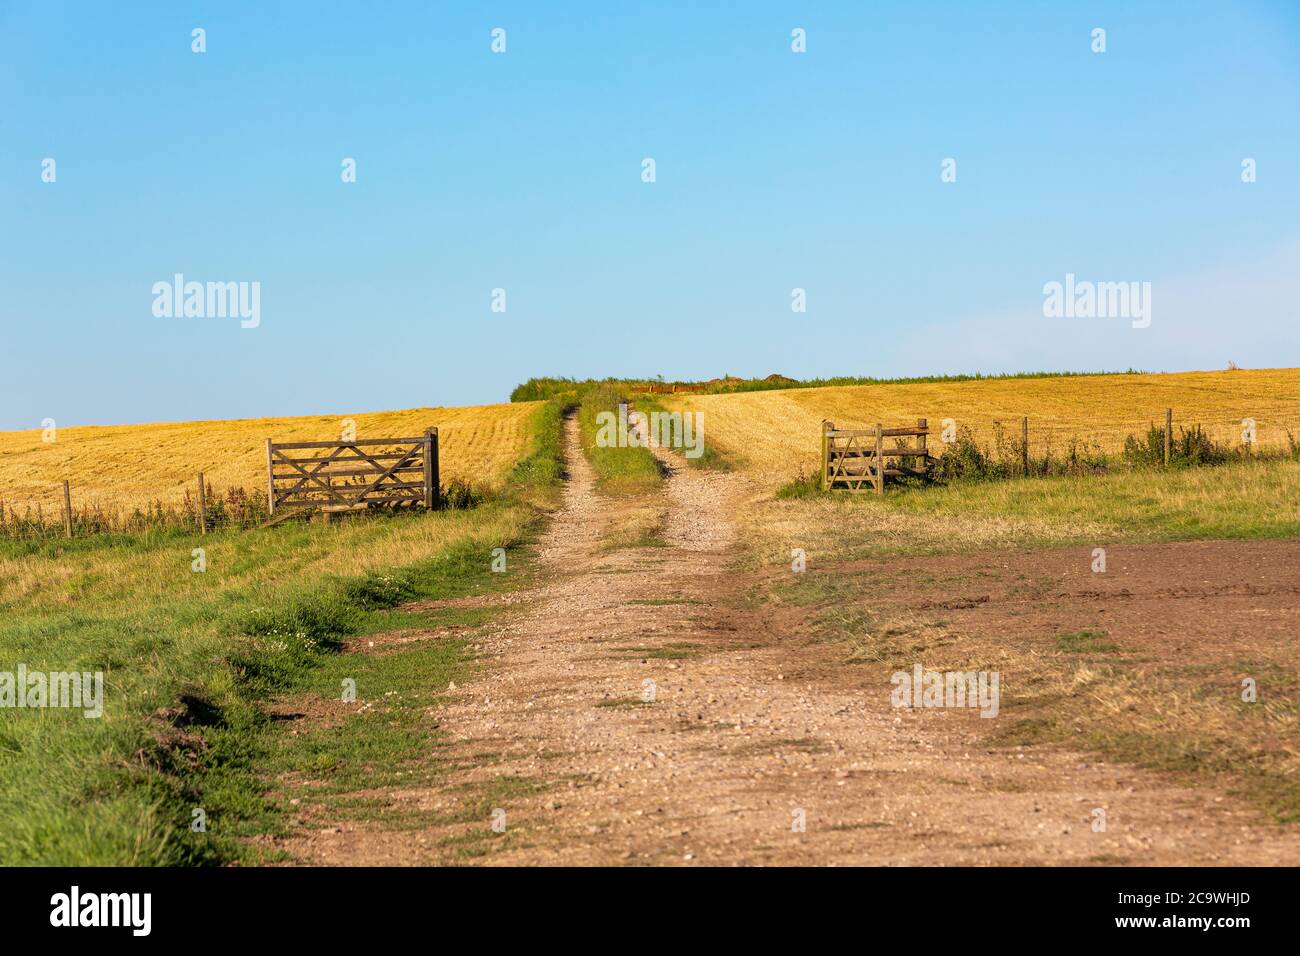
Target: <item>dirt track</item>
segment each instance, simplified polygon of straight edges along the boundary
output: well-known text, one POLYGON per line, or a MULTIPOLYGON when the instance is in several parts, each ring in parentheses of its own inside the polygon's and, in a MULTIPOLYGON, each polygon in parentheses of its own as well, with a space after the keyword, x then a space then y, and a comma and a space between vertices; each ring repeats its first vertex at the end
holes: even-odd
MULTIPOLYGON (((519 783, 502 802, 508 829, 478 861, 491 864, 816 864, 1295 863, 1300 860, 1300 831, 1259 824, 1257 811, 1209 787, 1185 788, 1160 775, 1055 749, 989 750, 979 743, 978 717, 944 711, 893 709, 886 691, 871 687, 830 648, 796 638, 795 609, 750 608, 744 590, 757 579, 733 570, 733 519, 745 490, 733 477, 673 469, 664 498, 637 506, 663 508, 666 546, 609 550, 605 537, 628 506, 598 496, 569 422, 567 499, 539 547, 543 582, 483 639, 489 665, 481 677, 455 690, 438 720, 451 737, 447 752, 456 767, 439 787, 385 792, 396 808, 454 814, 472 792, 514 777, 519 783), (1106 832, 1091 830, 1093 808, 1107 810, 1106 832)), ((386 830, 383 820, 301 831, 285 847, 305 862, 320 864, 421 864, 459 861, 447 841, 491 825, 486 817, 479 823, 386 830)))

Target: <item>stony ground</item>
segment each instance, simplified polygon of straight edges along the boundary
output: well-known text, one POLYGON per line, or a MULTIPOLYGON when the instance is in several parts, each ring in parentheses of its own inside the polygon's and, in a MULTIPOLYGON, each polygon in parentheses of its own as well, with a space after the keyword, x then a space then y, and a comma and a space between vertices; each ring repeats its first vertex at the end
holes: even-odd
MULTIPOLYGON (((430 824, 397 826, 383 818, 334 825, 311 813, 283 847, 304 863, 324 864, 841 864, 1300 863, 1300 830, 1263 824, 1257 811, 1216 789, 1054 748, 990 748, 975 714, 892 708, 887 686, 868 685, 838 650, 801 638, 797 607, 772 607, 749 600, 756 575, 735 568, 734 524, 752 490, 735 477, 679 468, 665 457, 670 473, 664 495, 628 504, 599 496, 569 423, 567 500, 540 544, 541 584, 515 597, 513 610, 486 631, 481 647, 487 665, 477 677, 454 689, 437 718, 450 739, 439 756, 453 768, 436 784, 382 794, 406 820, 424 813, 430 824), (619 549, 608 546, 630 508, 659 510, 663 543, 619 549), (496 795, 505 833, 491 833, 492 817, 457 822, 457 812, 485 793, 496 795), (1106 811, 1106 830, 1093 830, 1095 808, 1106 811)), ((1295 618, 1298 602, 1294 580, 1270 599, 1295 618)))

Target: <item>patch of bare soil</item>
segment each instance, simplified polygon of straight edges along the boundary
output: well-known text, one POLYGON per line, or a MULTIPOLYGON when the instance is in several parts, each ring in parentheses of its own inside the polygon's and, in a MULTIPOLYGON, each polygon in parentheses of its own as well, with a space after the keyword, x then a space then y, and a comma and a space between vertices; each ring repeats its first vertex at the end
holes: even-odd
POLYGON ((1261 647, 1275 642, 1293 644, 1300 613, 1300 541, 1212 541, 1107 547, 1104 571, 1093 571, 1096 560, 1090 547, 1021 553, 998 552, 843 563, 829 571, 838 576, 866 574, 879 592, 879 606, 930 611, 965 629, 999 633, 1007 643, 1084 629, 1103 629, 1130 648, 1183 657, 1200 664, 1254 657, 1261 647))
MULTIPOLYGON (((453 766, 438 786, 384 791, 394 816, 341 824, 335 832, 299 831, 283 846, 311 864, 817 864, 1294 863, 1300 860, 1297 829, 1263 825, 1256 809, 1212 787, 1190 787, 1167 775, 1099 761, 1058 747, 991 748, 979 717, 967 711, 894 709, 877 672, 846 664, 844 646, 810 639, 806 609, 747 600, 761 576, 738 573, 732 546, 739 497, 753 492, 732 477, 670 466, 664 546, 610 549, 604 545, 626 505, 597 495, 570 421, 566 501, 540 545, 541 583, 481 640, 487 667, 436 716, 452 740, 438 756, 453 766), (1106 831, 1093 832, 1094 808, 1106 810, 1106 831)), ((1114 548, 1107 577, 1094 576, 1078 554, 914 559, 915 588, 896 577, 898 602, 945 604, 942 616, 983 615, 996 606, 1009 641, 1020 627, 1072 628, 1093 612, 1128 619, 1142 640, 1186 641, 1188 655, 1223 641, 1224 621, 1235 616, 1272 628, 1300 609, 1294 589, 1267 553, 1246 545, 1159 548, 1141 563, 1171 562, 1155 577, 1127 573, 1127 554, 1114 548), (1015 618, 1019 568, 1031 577, 1046 568, 1059 570, 1051 591, 1015 618), (1183 603, 1187 613, 1148 621, 1140 606, 1158 594, 1183 603)))

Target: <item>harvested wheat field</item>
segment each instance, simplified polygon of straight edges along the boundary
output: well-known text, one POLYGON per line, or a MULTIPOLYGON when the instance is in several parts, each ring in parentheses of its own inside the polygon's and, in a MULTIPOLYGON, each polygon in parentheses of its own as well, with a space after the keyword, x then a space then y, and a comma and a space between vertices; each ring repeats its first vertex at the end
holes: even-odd
POLYGON ((266 438, 282 441, 338 440, 346 422, 355 423, 356 439, 418 436, 428 427, 438 427, 442 483, 458 478, 480 487, 498 484, 513 465, 530 451, 533 421, 542 403, 533 402, 449 408, 424 408, 370 413, 157 424, 58 428, 53 441, 45 442, 41 429, 0 433, 0 500, 8 507, 60 508, 62 480, 69 480, 76 503, 114 509, 141 506, 156 501, 174 505, 195 489, 199 471, 217 492, 240 486, 252 494, 263 493, 266 485, 266 438))
MULTIPOLYGON (((1287 448, 1288 430, 1300 439, 1300 368, 1155 374, 1139 373, 1074 377, 1005 379, 793 389, 711 395, 661 396, 664 405, 674 410, 697 410, 703 413, 706 444, 727 454, 764 480, 779 484, 801 473, 817 473, 820 423, 829 419, 840 427, 910 424, 923 417, 937 434, 944 419, 952 419, 958 428, 969 427, 979 443, 994 445, 999 422, 1009 436, 1019 437, 1022 417, 1028 416, 1030 454, 1065 453, 1073 439, 1109 454, 1122 449, 1126 435, 1143 435, 1151 424, 1162 424, 1166 407, 1173 409, 1175 428, 1200 424, 1214 441, 1239 444, 1245 417, 1254 419, 1259 448, 1287 448)), ((943 444, 932 439, 931 448, 940 454, 943 444)))

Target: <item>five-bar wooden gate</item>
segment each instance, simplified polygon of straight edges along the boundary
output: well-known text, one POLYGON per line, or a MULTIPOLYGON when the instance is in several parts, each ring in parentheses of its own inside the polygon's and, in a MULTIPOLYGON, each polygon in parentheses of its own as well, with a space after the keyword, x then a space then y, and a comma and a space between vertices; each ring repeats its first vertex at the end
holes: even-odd
POLYGON ((926 478, 931 457, 927 448, 927 419, 920 419, 915 427, 885 428, 879 424, 869 429, 836 429, 831 421, 822 422, 822 458, 821 481, 823 490, 843 489, 855 492, 870 491, 883 494, 885 479, 889 477, 913 477, 926 478), (898 439, 892 448, 883 446, 885 438, 898 439), (914 445, 904 439, 917 439, 914 445))
POLYGON ((292 510, 317 509, 328 512, 360 510, 377 507, 440 507, 438 428, 428 428, 422 437, 377 439, 345 442, 312 441, 276 443, 267 438, 268 509, 273 518, 292 510), (315 454, 297 454, 311 450, 315 454))

